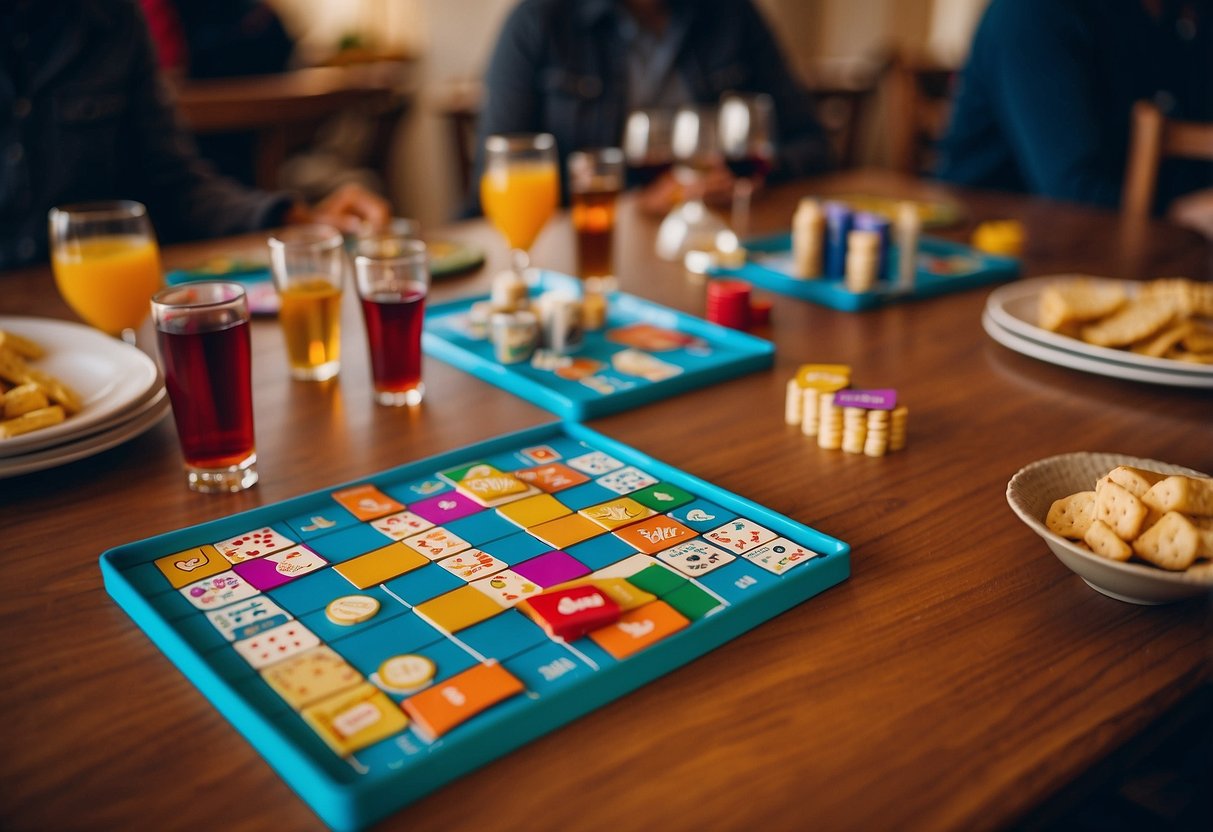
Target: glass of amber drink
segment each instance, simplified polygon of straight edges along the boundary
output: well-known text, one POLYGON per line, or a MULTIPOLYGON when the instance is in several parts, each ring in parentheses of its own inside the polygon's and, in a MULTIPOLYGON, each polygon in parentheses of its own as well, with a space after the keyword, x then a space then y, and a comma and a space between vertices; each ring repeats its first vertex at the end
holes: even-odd
POLYGON ((292 377, 299 380, 322 381, 336 377, 340 367, 340 321, 342 289, 346 263, 343 237, 336 228, 320 224, 310 224, 282 229, 269 239, 272 277, 280 297, 279 317, 286 344, 292 377))
POLYGON ((530 263, 529 250, 542 229, 556 210, 559 200, 559 175, 554 136, 545 134, 491 135, 485 143, 486 161, 480 184, 481 203, 486 216, 511 247, 513 268, 523 276, 530 263))
POLYGON ((567 163, 569 188, 571 199, 571 218, 576 236, 578 275, 586 283, 586 287, 605 291, 614 280, 613 242, 617 199, 623 186, 625 165, 623 151, 619 148, 598 148, 571 153, 567 163))

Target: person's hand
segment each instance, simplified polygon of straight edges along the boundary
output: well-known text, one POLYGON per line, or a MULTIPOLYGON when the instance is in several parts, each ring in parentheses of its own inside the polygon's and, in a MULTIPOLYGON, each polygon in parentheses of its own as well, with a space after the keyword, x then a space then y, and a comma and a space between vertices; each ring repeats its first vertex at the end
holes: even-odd
POLYGON ((357 184, 349 183, 341 186, 310 208, 298 205, 294 206, 287 215, 287 223, 316 222, 329 224, 344 232, 355 233, 369 228, 376 229, 385 227, 391 218, 391 206, 384 198, 357 184))
POLYGON ((1170 205, 1167 214, 1169 220, 1176 224, 1184 226, 1196 231, 1209 239, 1213 239, 1213 189, 1203 189, 1175 199, 1170 205))

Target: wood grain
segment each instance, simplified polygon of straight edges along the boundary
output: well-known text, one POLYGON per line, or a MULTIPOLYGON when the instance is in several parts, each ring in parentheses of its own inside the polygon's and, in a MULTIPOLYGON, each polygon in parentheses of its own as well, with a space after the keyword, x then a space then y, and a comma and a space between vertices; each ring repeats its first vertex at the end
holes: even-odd
MULTIPOLYGON (((1101 597, 1065 568, 1005 505, 1005 484, 1019 467, 1042 457, 1077 450, 1117 451, 1213 471, 1213 393, 1090 376, 1012 353, 985 337, 979 322, 985 289, 858 315, 778 299, 769 333, 778 347, 776 368, 597 421, 591 427, 852 544, 852 579, 680 669, 434 793, 383 823, 383 829, 546 828, 992 828, 1013 825, 1213 678, 1209 649, 1213 626, 1207 601, 1143 608, 1101 597), (806 361, 846 361, 864 386, 895 386, 912 411, 907 451, 878 460, 821 450, 781 423, 785 380, 806 361)), ((202 496, 185 490, 171 419, 121 447, 71 465, 0 482, 0 543, 6 578, 0 601, 4 661, 0 668, 0 827, 7 829, 149 828, 320 829, 317 818, 104 594, 96 557, 112 546, 271 503, 554 418, 544 411, 431 359, 425 363, 428 400, 413 413, 372 406, 361 321, 347 302, 342 373, 331 385, 291 382, 275 322, 254 324, 255 401, 261 484, 240 496, 202 496)), ((1117 237, 1115 214, 1008 195, 945 192, 965 205, 970 221, 1014 217, 1027 227, 1026 276, 1074 270, 1132 278, 1179 274, 1211 278, 1211 246, 1192 235, 1158 224, 1143 243, 1117 237)), ((703 311, 703 287, 652 254, 656 221, 623 207, 619 266, 624 289, 692 313, 703 311)), ((930 196, 934 188, 886 174, 859 173, 771 189, 755 200, 755 228, 784 229, 799 196, 834 191, 930 196)), ((71 319, 45 268, 0 276, 0 312, 71 319)), ((490 253, 488 269, 435 285, 438 301, 484 290, 506 259, 504 247, 484 224, 443 228, 436 236, 482 243, 490 253)), ((572 232, 563 216, 544 232, 533 253, 536 263, 568 271, 573 265, 572 232)), ((256 237, 183 246, 165 252, 170 267, 261 243, 256 237)))

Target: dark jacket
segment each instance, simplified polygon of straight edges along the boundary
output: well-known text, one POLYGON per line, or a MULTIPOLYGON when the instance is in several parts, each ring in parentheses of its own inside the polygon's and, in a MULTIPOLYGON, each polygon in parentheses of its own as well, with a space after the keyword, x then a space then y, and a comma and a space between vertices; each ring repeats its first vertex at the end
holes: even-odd
MULTIPOLYGON (((485 78, 486 97, 478 126, 477 158, 468 212, 478 211, 478 183, 483 164, 484 139, 493 133, 546 132, 554 134, 562 165, 568 153, 581 148, 619 145, 627 115, 626 44, 619 31, 617 0, 524 0, 508 16, 493 52, 485 78)), ((697 103, 715 103, 725 91, 764 92, 773 96, 778 135, 775 178, 802 176, 826 168, 830 160, 829 145, 815 117, 811 93, 791 75, 768 28, 749 0, 669 0, 674 14, 686 15, 688 27, 674 64, 697 103)))
POLYGON ((254 191, 217 176, 197 155, 192 141, 178 121, 166 89, 157 76, 153 49, 137 5, 127 0, 15 0, 0 7, 0 270, 47 258, 47 212, 55 205, 122 197, 145 203, 158 236, 163 241, 238 233, 277 224, 289 205, 289 196, 254 191))

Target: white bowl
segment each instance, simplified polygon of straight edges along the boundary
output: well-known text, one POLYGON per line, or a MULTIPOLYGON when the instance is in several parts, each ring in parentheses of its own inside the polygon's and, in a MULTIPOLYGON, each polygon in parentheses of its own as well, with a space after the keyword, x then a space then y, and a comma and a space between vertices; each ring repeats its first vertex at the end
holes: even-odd
POLYGON ((1061 455, 1034 462, 1017 472, 1008 483, 1007 498, 1012 510, 1034 531, 1041 536, 1058 559, 1097 591, 1118 600, 1140 604, 1163 604, 1213 594, 1213 561, 1200 561, 1184 572, 1171 572, 1148 565, 1112 561, 1084 549, 1048 529, 1045 524, 1045 518, 1054 500, 1081 491, 1092 490, 1097 480, 1117 466, 1124 465, 1170 474, 1209 476, 1198 471, 1167 463, 1117 454, 1080 452, 1061 455))

